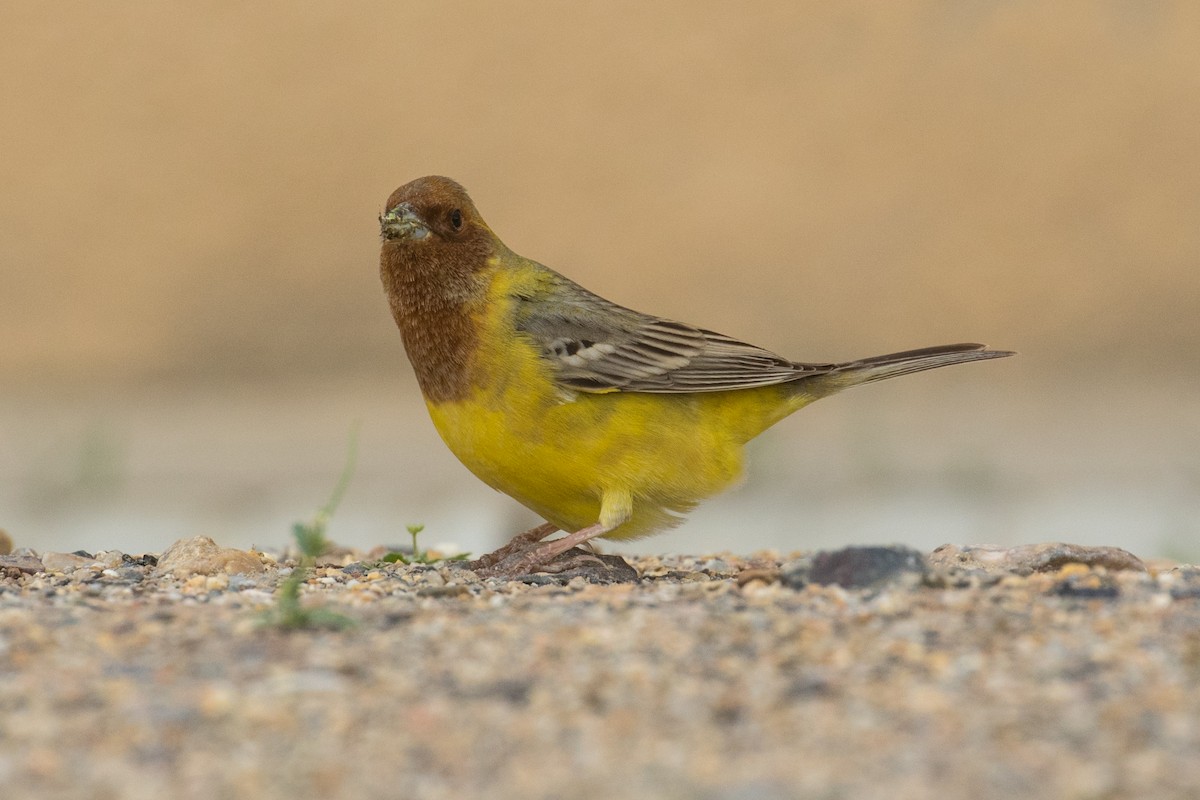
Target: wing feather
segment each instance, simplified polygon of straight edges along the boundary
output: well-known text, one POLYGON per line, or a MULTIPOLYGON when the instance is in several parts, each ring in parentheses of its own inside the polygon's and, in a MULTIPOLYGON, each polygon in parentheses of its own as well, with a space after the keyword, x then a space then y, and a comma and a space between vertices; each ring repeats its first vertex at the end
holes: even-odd
POLYGON ((564 388, 585 392, 698 393, 758 387, 784 383, 832 369, 832 364, 798 364, 771 352, 716 332, 637 312, 601 298, 554 272, 549 297, 517 297, 516 328, 532 338, 542 351, 543 357, 554 366, 556 379, 564 388))

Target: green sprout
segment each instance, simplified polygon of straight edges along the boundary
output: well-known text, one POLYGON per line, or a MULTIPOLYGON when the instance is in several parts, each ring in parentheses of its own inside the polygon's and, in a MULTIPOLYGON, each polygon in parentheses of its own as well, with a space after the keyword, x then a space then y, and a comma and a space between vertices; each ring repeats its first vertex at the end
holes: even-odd
POLYGON ((410 555, 394 551, 387 554, 381 559, 382 562, 391 563, 399 562, 405 564, 432 564, 444 561, 463 561, 469 558, 469 553, 461 553, 447 557, 439 557, 431 556, 428 550, 422 551, 418 544, 418 536, 424 529, 424 524, 408 524, 406 528, 412 539, 412 551, 410 555))
POLYGON ((356 466, 358 431, 361 424, 357 422, 352 426, 349 438, 346 462, 328 502, 317 510, 312 520, 306 523, 298 522, 293 525, 293 532, 300 554, 299 563, 279 587, 276 608, 267 614, 266 622, 285 629, 344 628, 351 626, 354 622, 345 616, 324 608, 306 608, 301 604, 300 590, 317 558, 329 548, 329 541, 326 536, 326 529, 350 482, 356 466))
POLYGON ((411 536, 412 540, 412 550, 414 559, 421 559, 422 555, 419 549, 418 542, 418 536, 424 529, 424 524, 410 524, 405 527, 411 536))

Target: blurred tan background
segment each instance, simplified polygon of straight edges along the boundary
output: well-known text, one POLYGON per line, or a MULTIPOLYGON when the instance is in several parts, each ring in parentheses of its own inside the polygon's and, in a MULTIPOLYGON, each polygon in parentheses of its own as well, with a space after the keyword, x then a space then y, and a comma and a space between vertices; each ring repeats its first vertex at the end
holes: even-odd
POLYGON ((61 6, 11 0, 0 11, 0 417, 0 527, 35 549, 161 549, 176 537, 204 532, 230 544, 282 545, 292 522, 322 503, 340 467, 351 422, 363 421, 359 471, 330 534, 355 545, 403 541, 403 523, 425 521, 427 544, 450 539, 478 551, 515 531, 529 516, 476 482, 442 448, 425 417, 377 281, 377 214, 396 185, 435 172, 461 180, 505 242, 622 304, 706 325, 805 360, 841 359, 950 341, 977 340, 1021 351, 1021 358, 939 372, 860 390, 798 414, 755 447, 748 486, 699 510, 682 530, 638 545, 647 550, 806 548, 841 542, 1064 539, 1123 544, 1145 554, 1200 558, 1200 56, 1197 3, 685 3, 488 4, 134 2, 61 6))

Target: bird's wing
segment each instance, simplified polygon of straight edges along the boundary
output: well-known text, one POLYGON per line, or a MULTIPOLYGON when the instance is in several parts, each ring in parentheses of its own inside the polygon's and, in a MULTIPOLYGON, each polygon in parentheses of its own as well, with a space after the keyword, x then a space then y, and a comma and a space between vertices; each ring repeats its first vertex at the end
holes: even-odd
POLYGON ((774 385, 829 370, 833 365, 797 364, 766 350, 718 333, 637 312, 605 300, 557 274, 549 296, 518 297, 516 328, 531 337, 556 370, 556 381, 565 388, 587 392, 691 393, 721 391, 774 385))

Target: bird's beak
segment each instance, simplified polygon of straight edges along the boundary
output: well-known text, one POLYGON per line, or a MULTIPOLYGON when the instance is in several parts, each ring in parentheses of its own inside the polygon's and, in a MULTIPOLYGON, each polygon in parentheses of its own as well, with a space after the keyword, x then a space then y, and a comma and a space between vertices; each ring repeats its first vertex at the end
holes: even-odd
POLYGON ((384 241, 391 241, 404 239, 413 240, 420 240, 426 238, 430 231, 426 224, 416 213, 408 203, 402 203, 380 215, 379 219, 381 236, 384 241))

